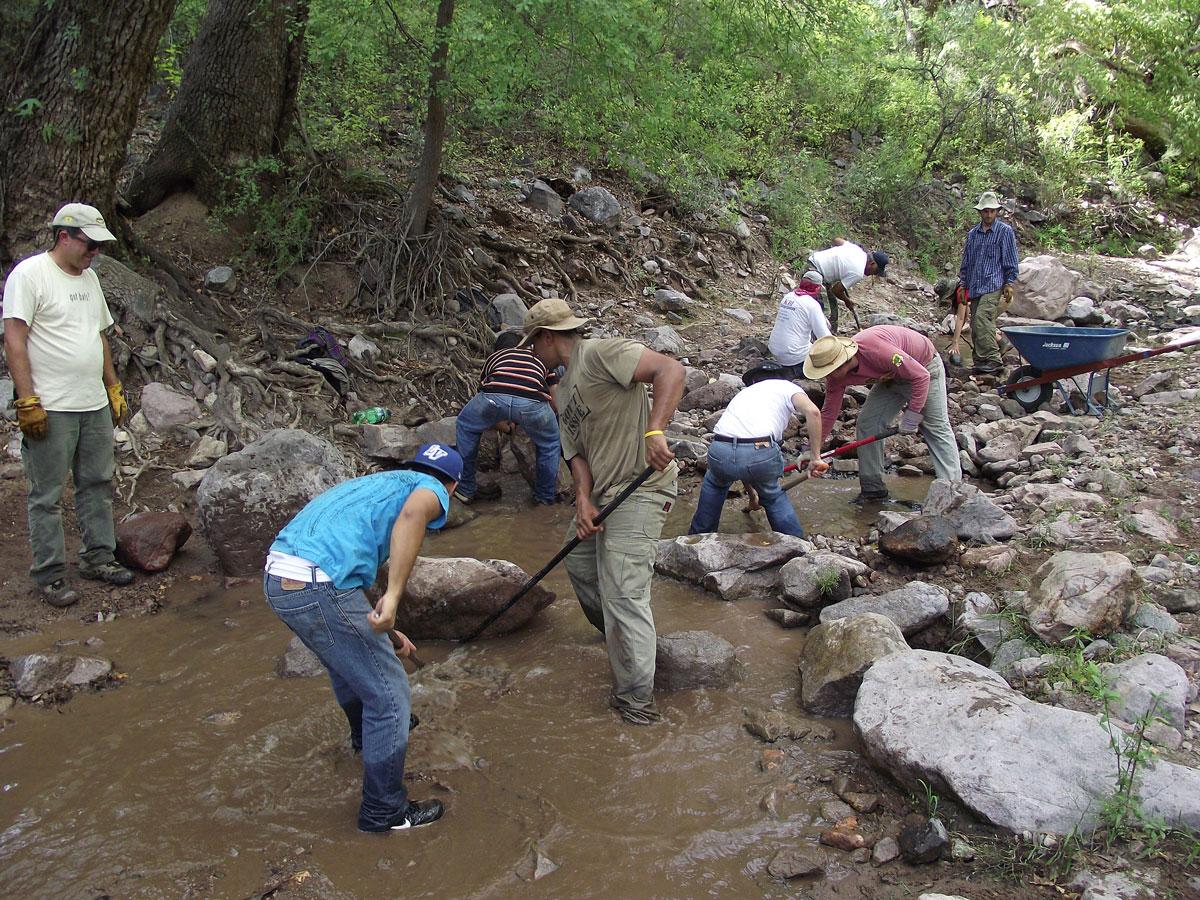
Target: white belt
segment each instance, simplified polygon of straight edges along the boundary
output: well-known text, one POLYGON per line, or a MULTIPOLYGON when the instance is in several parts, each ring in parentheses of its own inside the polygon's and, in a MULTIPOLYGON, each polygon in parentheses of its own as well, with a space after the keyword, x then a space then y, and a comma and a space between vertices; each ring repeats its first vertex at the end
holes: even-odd
POLYGON ((320 583, 333 581, 319 566, 309 560, 289 554, 273 550, 268 553, 266 568, 266 574, 297 581, 320 583))

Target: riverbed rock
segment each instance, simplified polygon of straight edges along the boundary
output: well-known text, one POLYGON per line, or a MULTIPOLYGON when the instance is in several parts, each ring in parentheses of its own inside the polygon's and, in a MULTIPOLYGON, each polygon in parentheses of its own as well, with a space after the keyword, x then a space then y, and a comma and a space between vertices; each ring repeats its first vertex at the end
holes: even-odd
POLYGON ((365 454, 374 459, 395 462, 404 462, 412 458, 423 444, 435 442, 450 446, 456 442, 455 417, 450 416, 414 427, 388 424, 382 425, 360 425, 360 444, 365 454))
POLYGON ((1187 674, 1178 664, 1159 654, 1147 653, 1104 668, 1105 679, 1118 697, 1110 706, 1112 714, 1123 721, 1133 723, 1148 715, 1160 717, 1177 730, 1183 730, 1189 688, 1187 674))
POLYGON ((201 417, 201 410, 194 398, 183 394, 160 382, 151 382, 143 387, 140 396, 140 411, 153 431, 160 433, 168 432, 177 427, 187 425, 201 417))
POLYGON ((276 671, 280 678, 311 677, 325 674, 326 670, 317 655, 303 644, 299 636, 293 635, 277 664, 276 671))
POLYGON ((799 848, 778 850, 767 866, 768 874, 776 878, 789 879, 821 875, 824 871, 824 865, 819 853, 815 849, 799 848))
POLYGON ((1059 644, 1067 640, 1076 629, 1086 630, 1092 637, 1104 637, 1120 627, 1131 609, 1141 583, 1129 558, 1116 552, 1093 553, 1063 551, 1053 555, 1033 574, 1033 586, 1025 601, 1025 609, 1031 630, 1046 643, 1059 644))
MULTIPOLYGON (((488 616, 505 605, 528 580, 528 575, 518 565, 505 560, 458 557, 436 558, 418 557, 406 585, 396 618, 396 628, 414 640, 463 640, 474 632, 488 616)), ((521 600, 487 628, 480 637, 496 637, 519 629, 557 598, 555 594, 538 583, 521 600)), ((381 592, 387 581, 385 564, 381 569, 373 592, 381 592)))
POLYGON ((1012 495, 1015 500, 1026 506, 1035 507, 1048 512, 1059 510, 1078 511, 1106 509, 1109 505, 1109 500, 1099 494, 1078 491, 1060 484, 1042 483, 1026 483, 1013 490, 1012 495))
POLYGON ((1003 574, 1013 566, 1018 560, 1018 552, 1011 546, 992 545, 967 548, 960 556, 959 563, 966 568, 977 568, 996 575, 1003 574))
POLYGON ((884 616, 871 612, 820 624, 810 631, 802 648, 798 664, 801 680, 800 702, 809 711, 818 715, 843 717, 851 714, 863 675, 878 659, 891 654, 907 652, 909 648, 899 628, 884 616))
POLYGON ((1020 262, 1018 278, 1014 290, 1014 296, 1009 311, 1012 315, 1047 320, 1055 320, 1065 315, 1068 305, 1077 294, 1080 278, 1055 257, 1045 255, 1028 257, 1020 262))
POLYGON ((34 653, 11 659, 9 668, 17 696, 29 699, 51 692, 68 691, 106 681, 112 672, 113 664, 109 660, 91 657, 82 657, 56 653, 34 653))
POLYGON ((708 631, 685 631, 666 635, 659 635, 657 639, 655 683, 656 690, 674 691, 705 687, 725 688, 731 685, 738 677, 739 668, 733 644, 708 631))
POLYGON ((679 333, 669 325, 663 325, 647 329, 645 333, 645 343, 657 352, 678 357, 687 353, 687 344, 679 333))
POLYGON ((932 483, 925 499, 922 511, 924 515, 946 517, 952 522, 960 540, 986 544, 1010 538, 1016 533, 1017 524, 1014 518, 998 506, 977 487, 964 481, 953 482, 943 479, 937 479, 932 483))
POLYGON ((738 392, 737 388, 724 381, 716 380, 684 395, 678 404, 678 409, 683 412, 694 410, 715 411, 724 409, 738 392))
POLYGON ((779 572, 779 585, 785 602, 802 610, 811 609, 849 597, 852 589, 852 578, 869 573, 870 568, 858 560, 828 551, 815 551, 803 556, 799 556, 784 564, 779 572))
POLYGON ((958 545, 956 528, 949 518, 923 515, 903 523, 880 536, 879 549, 887 555, 918 566, 926 566, 945 562, 956 555, 958 545))
POLYGON ((228 449, 226 442, 207 435, 202 435, 192 448, 186 463, 189 468, 196 469, 208 468, 227 453, 228 449))
POLYGON ((710 573, 704 577, 702 583, 705 589, 719 595, 722 599, 730 601, 749 599, 767 599, 776 595, 779 581, 779 568, 771 568, 750 572, 734 569, 727 569, 710 573))
MULTIPOLYGON (((865 750, 873 762, 914 791, 922 779, 944 796, 953 796, 984 820, 1014 832, 1066 834, 1077 828, 1086 835, 1098 824, 1101 807, 1113 790, 1117 761, 1106 730, 1094 715, 1038 703, 1011 689, 1000 676, 962 657, 931 651, 914 651, 882 657, 864 676, 855 706, 854 721, 865 750)), ((1173 825, 1200 826, 1200 770, 1157 760, 1141 769, 1140 790, 1143 810, 1173 825)))
POLYGON ((1006 640, 1010 637, 1012 628, 1008 620, 1000 616, 999 604, 987 594, 982 592, 970 592, 963 599, 963 610, 958 619, 958 626, 977 640, 988 653, 992 653, 1006 640))
POLYGON ((328 442, 302 430, 278 429, 267 432, 260 439, 221 459, 210 469, 197 491, 197 516, 200 527, 216 554, 224 574, 231 576, 253 576, 261 573, 267 550, 277 533, 314 496, 353 475, 341 451, 328 442))
POLYGON ((845 600, 822 609, 820 615, 820 622, 825 623, 856 616, 865 613, 875 613, 892 621, 905 636, 915 634, 947 615, 949 608, 949 592, 940 586, 912 580, 904 587, 878 595, 866 595, 845 600))
POLYGON ((772 608, 764 610, 764 615, 776 622, 785 629, 799 627, 808 623, 811 617, 809 613, 785 608, 772 608))
POLYGON ((774 743, 783 738, 794 740, 801 740, 812 732, 812 726, 805 723, 781 710, 743 707, 744 720, 743 725, 750 734, 767 743, 774 743))
POLYGON ((122 564, 148 572, 160 572, 167 568, 175 554, 181 549, 192 534, 192 526, 182 514, 175 512, 145 512, 136 514, 116 524, 116 557, 122 564))
POLYGON ((659 540, 654 570, 661 574, 701 584, 709 573, 730 570, 752 572, 781 565, 814 549, 808 541, 788 535, 772 532, 766 534, 756 533, 734 534, 713 533, 682 536, 659 540))
POLYGON ((948 832, 943 822, 938 818, 934 817, 921 824, 910 825, 901 830, 899 837, 899 845, 906 862, 912 865, 928 864, 938 861, 949 848, 950 841, 948 832))

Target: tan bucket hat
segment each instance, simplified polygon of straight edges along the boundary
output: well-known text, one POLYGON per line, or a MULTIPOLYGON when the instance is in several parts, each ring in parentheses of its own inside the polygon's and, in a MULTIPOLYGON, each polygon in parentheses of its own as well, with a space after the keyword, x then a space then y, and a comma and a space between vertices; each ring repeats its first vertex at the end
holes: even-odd
POLYGON ((528 344, 538 329, 545 329, 555 331, 569 331, 578 329, 591 319, 577 317, 566 301, 560 298, 548 298, 540 301, 528 310, 523 327, 524 337, 521 342, 522 345, 528 344))
POLYGON ((1000 209, 1002 206, 998 194, 993 191, 987 191, 982 193, 975 207, 976 210, 993 209, 1000 209))
POLYGON ((813 343, 803 365, 803 373, 807 379, 821 379, 857 354, 858 346, 852 339, 829 335, 819 339, 813 343))

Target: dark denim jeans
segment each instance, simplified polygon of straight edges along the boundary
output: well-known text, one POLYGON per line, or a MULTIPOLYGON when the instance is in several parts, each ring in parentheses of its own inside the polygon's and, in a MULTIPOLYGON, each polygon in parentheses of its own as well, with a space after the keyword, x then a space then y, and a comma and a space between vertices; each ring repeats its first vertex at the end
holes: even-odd
POLYGON ((559 461, 561 452, 558 424, 553 410, 548 402, 524 398, 506 394, 481 392, 475 395, 458 415, 456 422, 456 446, 463 460, 463 471, 457 490, 468 497, 473 497, 477 489, 475 474, 480 435, 486 430, 503 421, 512 421, 519 424, 535 445, 536 455, 535 499, 546 504, 555 502, 559 461))
POLYGON ((364 773, 358 825, 366 830, 391 823, 409 805, 403 779, 409 729, 410 697, 408 677, 387 635, 371 630, 366 617, 372 607, 362 590, 340 591, 330 583, 314 583, 286 591, 277 576, 265 575, 263 592, 275 613, 325 665, 330 677, 334 693, 350 724, 352 745, 361 749, 364 773))
POLYGON ((713 441, 708 450, 708 465, 702 484, 696 511, 689 527, 689 534, 716 532, 718 527, 722 508, 731 484, 740 480, 757 491, 771 526, 775 531, 803 538, 803 530, 791 502, 779 485, 783 467, 783 457, 779 446, 773 443, 767 446, 744 443, 735 444, 713 441))

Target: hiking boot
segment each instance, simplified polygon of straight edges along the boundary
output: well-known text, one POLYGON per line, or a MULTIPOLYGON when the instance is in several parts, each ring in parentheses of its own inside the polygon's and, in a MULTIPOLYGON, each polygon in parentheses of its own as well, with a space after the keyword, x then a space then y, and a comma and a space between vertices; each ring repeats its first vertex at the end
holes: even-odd
POLYGON ((123 586, 130 584, 134 579, 133 573, 128 569, 113 561, 94 566, 86 564, 80 564, 80 575, 85 579, 105 582, 110 585, 123 586))
POLYGON ((422 827, 431 824, 441 818, 444 812, 443 804, 437 799, 418 802, 409 802, 407 808, 390 822, 384 825, 376 825, 364 826, 360 821, 359 830, 365 833, 382 833, 390 831, 405 830, 422 827))
POLYGON ((470 505, 474 500, 474 495, 467 495, 457 488, 453 493, 452 497, 464 505, 470 505))
POLYGON ((77 592, 69 586, 64 577, 60 578, 49 584, 40 586, 38 590, 43 600, 53 607, 60 608, 68 607, 78 602, 79 596, 77 592))
POLYGON ((888 501, 890 496, 886 490, 884 491, 862 491, 848 502, 852 504, 861 506, 869 504, 884 503, 888 501))

